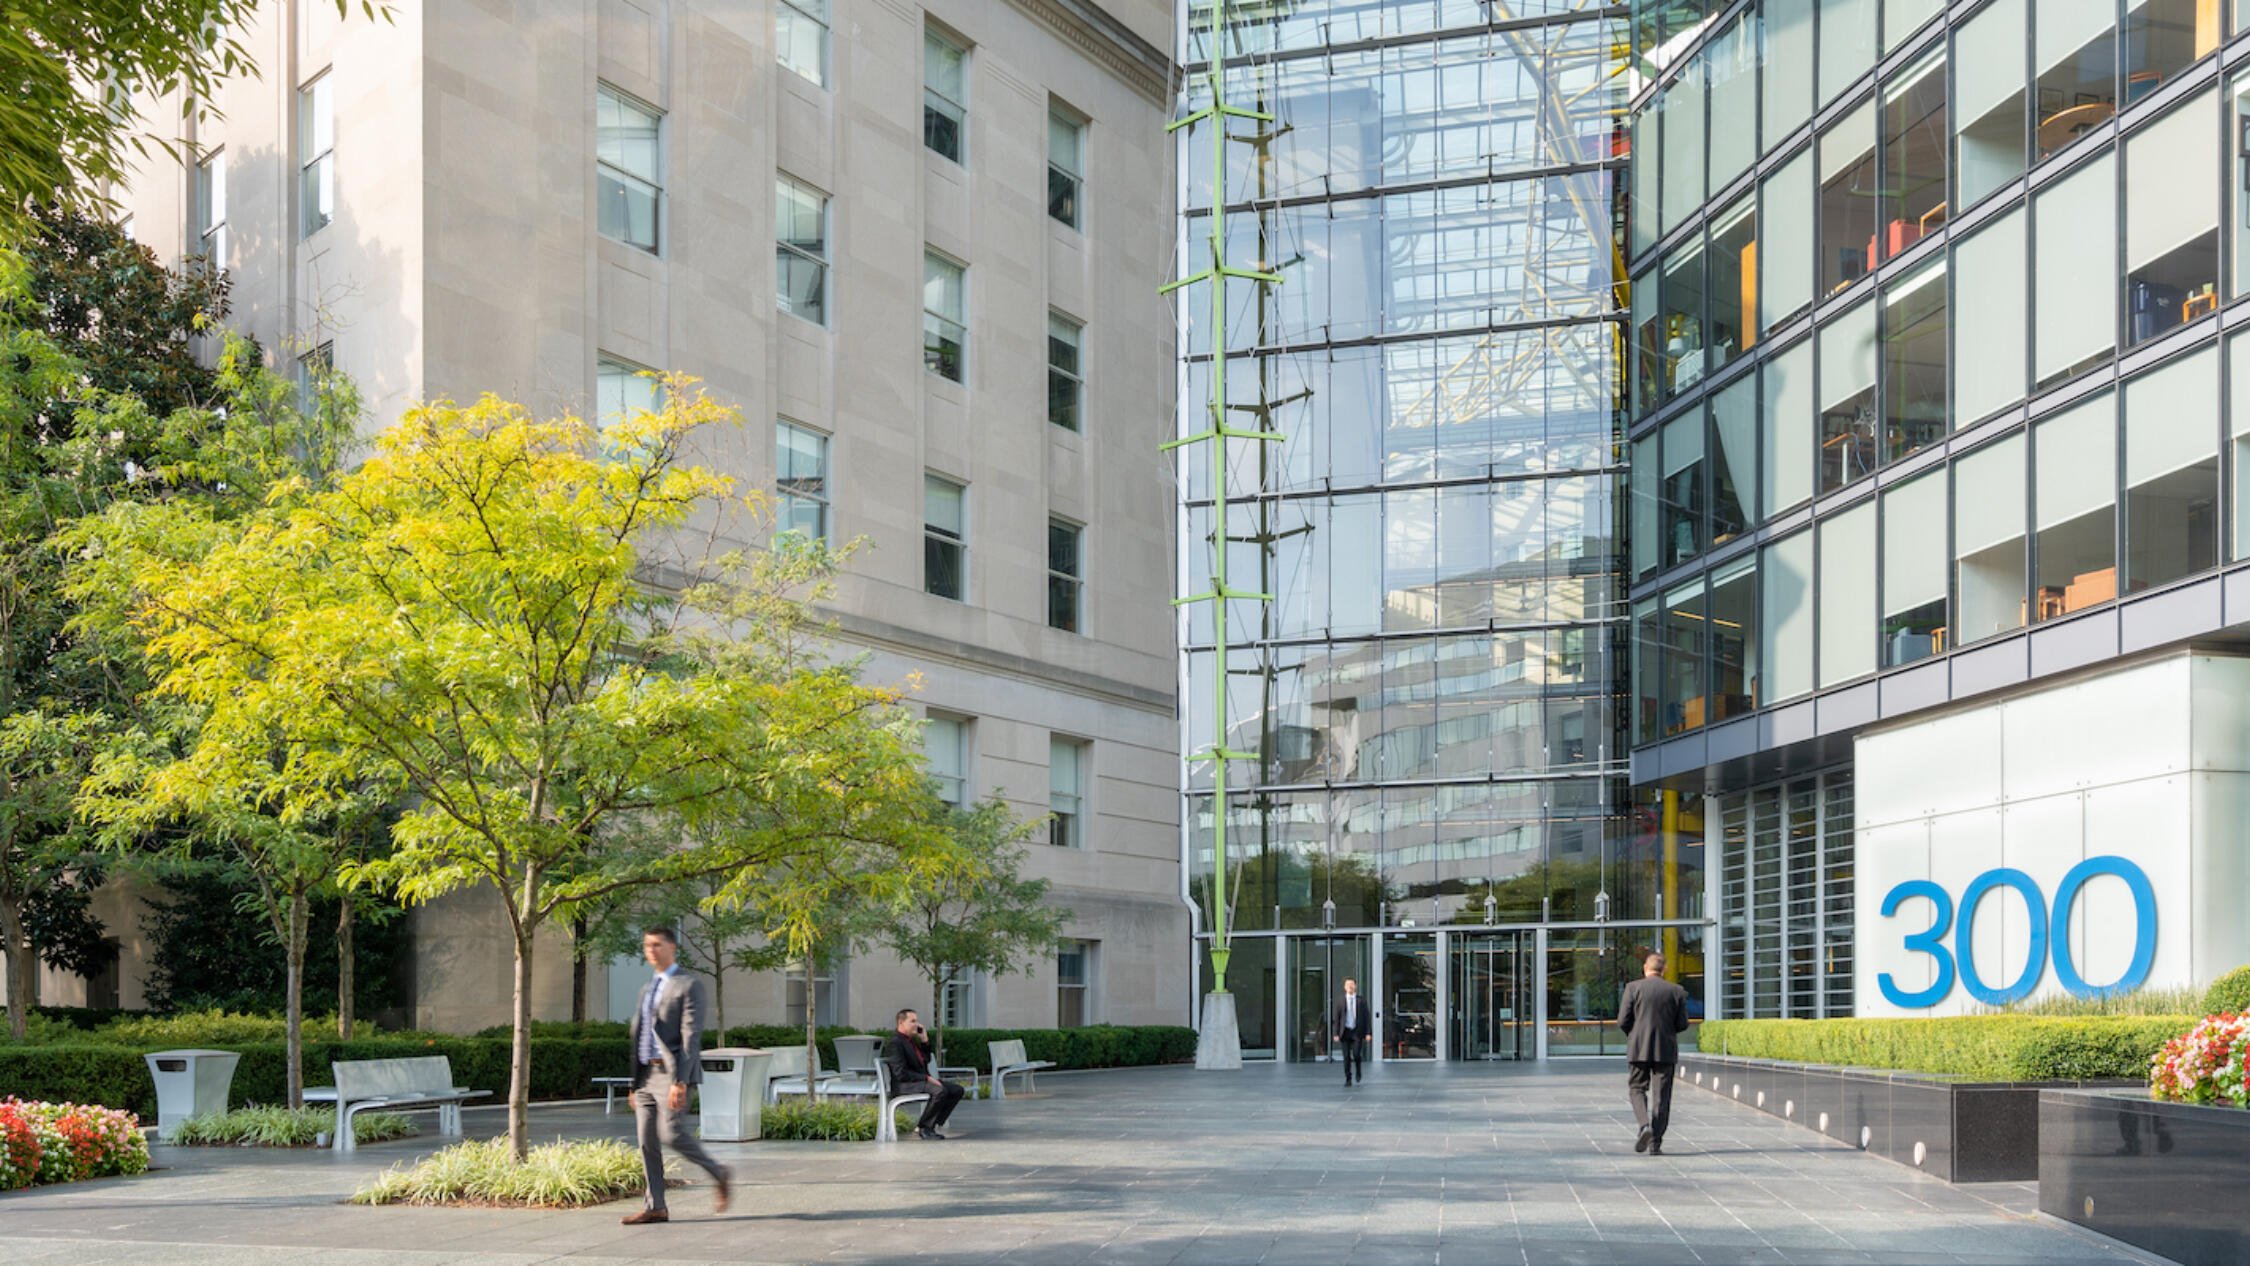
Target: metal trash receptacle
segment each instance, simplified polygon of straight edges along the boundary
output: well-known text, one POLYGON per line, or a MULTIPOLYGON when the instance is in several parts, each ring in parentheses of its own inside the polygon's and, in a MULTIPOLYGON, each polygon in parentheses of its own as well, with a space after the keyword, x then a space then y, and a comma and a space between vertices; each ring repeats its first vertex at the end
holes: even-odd
POLYGON ((699 1089, 699 1134, 706 1141, 740 1142, 761 1139, 763 1098, 771 1053, 756 1048, 716 1048, 703 1051, 700 1058, 704 1077, 699 1089))
POLYGON ((185 1049, 147 1053, 145 1057, 157 1094, 159 1138, 166 1140, 173 1138, 180 1124, 190 1117, 223 1113, 228 1109, 231 1083, 241 1056, 237 1051, 185 1049))

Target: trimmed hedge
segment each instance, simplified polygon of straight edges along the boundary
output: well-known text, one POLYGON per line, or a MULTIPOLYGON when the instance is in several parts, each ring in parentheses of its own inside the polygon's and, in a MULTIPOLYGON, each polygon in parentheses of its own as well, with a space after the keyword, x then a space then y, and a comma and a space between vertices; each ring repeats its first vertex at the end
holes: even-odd
POLYGON ((1988 1081, 2146 1080, 2151 1058, 2166 1042, 2195 1023, 2195 1016, 2111 1016, 2055 1017, 2001 1014, 1929 1018, 1790 1020, 1713 1020, 1702 1024, 1698 1045, 1702 1053, 1819 1064, 1947 1074, 1988 1081))
POLYGON ((2235 1014, 2250 1013, 2250 964, 2233 969, 2219 977, 2211 984, 2203 999, 2202 1009, 2206 1015, 2235 1014))
MULTIPOLYGON (((1070 1029, 1006 1029, 960 1028, 943 1031, 946 1064, 990 1070, 988 1042, 1022 1039, 1028 1059, 1053 1061, 1061 1070, 1138 1066, 1193 1061, 1196 1041, 1194 1029, 1183 1026, 1128 1026, 1096 1025, 1070 1029)), ((784 1025, 750 1025, 726 1030, 725 1045, 763 1048, 802 1047, 802 1028, 784 1025)), ((834 1067, 834 1037, 865 1032, 888 1037, 888 1031, 822 1027, 816 1034, 825 1066, 834 1067)))

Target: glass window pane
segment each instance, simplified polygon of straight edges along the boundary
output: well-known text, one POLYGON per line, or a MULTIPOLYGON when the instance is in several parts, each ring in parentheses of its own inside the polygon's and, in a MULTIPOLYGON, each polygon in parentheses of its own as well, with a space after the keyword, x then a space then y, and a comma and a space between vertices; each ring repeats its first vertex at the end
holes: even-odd
POLYGON ((1747 321, 1756 311, 1757 248, 1754 200, 1747 196, 1713 218, 1707 267, 1710 342, 1713 368, 1724 366, 1756 341, 1747 321))
POLYGON ((1761 121, 1765 148, 1770 151, 1811 116, 1813 103, 1814 27, 1812 6, 1800 3, 1765 5, 1762 21, 1763 46, 1761 121))
POLYGON ((2017 207, 1954 246, 1953 267, 1957 281, 1951 293, 1956 309, 1955 329, 1960 332, 1954 362, 1957 418, 1966 426, 2024 398, 2029 335, 2022 315, 2030 284, 2026 275, 2025 213, 2017 207))
POLYGON ((1755 378, 1746 374, 1713 397, 1711 405, 1711 436, 1709 456, 1712 494, 1711 541, 1714 546, 1725 542, 1759 521, 1756 474, 1758 427, 1755 378))
POLYGON ((1878 244, 1882 258, 1893 257, 1944 221, 1947 212, 1946 161, 1947 136, 1946 67, 1942 55, 1932 55, 1885 87, 1883 102, 1883 139, 1885 182, 1882 199, 1884 223, 1878 244))
POLYGON ((1666 565, 1680 563, 1700 552, 1704 439, 1702 411, 1693 410, 1666 423, 1663 430, 1662 472, 1663 525, 1666 565))
POLYGON ((1965 209, 2024 171, 2028 126, 2026 0, 1996 0, 1955 30, 1956 204, 1965 209))
POLYGON ((1905 482, 1885 492, 1882 499, 1883 524, 1882 631, 1883 662, 1886 667, 1913 662, 1944 650, 1948 630, 1947 487, 1943 469, 1905 482))
POLYGON ((2219 16, 2217 0, 2127 0, 2124 23, 2127 101, 2138 100, 2217 47, 2219 40, 2219 16))
POLYGON ((2024 626, 2028 617, 2026 594, 2027 455, 2025 438, 2020 432, 1963 457, 1953 465, 1954 553, 1959 608, 1957 623, 1959 641, 1968 642, 2024 626))
POLYGON ((1659 102, 1663 128, 1660 159, 1662 169, 1660 234, 1687 221, 1704 199, 1705 145, 1704 97, 1700 66, 1692 63, 1684 68, 1676 81, 1665 90, 1659 102))
POLYGON ((932 776, 938 785, 938 797, 946 803, 958 806, 963 803, 967 756, 966 723, 956 719, 932 715, 924 721, 924 753, 932 776))
POLYGON ((1634 605, 1632 688, 1636 703, 1634 737, 1635 743, 1646 743, 1662 737, 1664 733, 1662 709, 1659 700, 1663 653, 1662 632, 1657 619, 1657 603, 1653 598, 1634 605))
POLYGON ((1756 156, 1756 59, 1758 35, 1757 14, 1749 11, 1713 39, 1706 54, 1706 78, 1709 101, 1709 183, 1712 190, 1721 190, 1748 168, 1756 156))
POLYGON ((1883 297, 1885 460, 1895 460, 1943 438, 1947 431, 1948 337, 1946 266, 1941 257, 1886 287, 1883 297))
POLYGON ((827 467, 828 437, 785 421, 777 423, 777 532, 796 531, 817 539, 826 539, 828 499, 827 467))
POLYGON ((2034 145, 2040 159, 2050 156, 2116 113, 2116 0, 2038 0, 2034 25, 2036 85, 2034 145))
POLYGON ((1718 721, 1741 715, 1758 706, 1755 677, 1759 655, 1756 623, 1757 573, 1755 556, 1741 558, 1715 570, 1711 582, 1709 618, 1712 666, 1711 697, 1712 720, 1718 721))
POLYGON ((1779 167, 1762 182, 1761 222, 1765 239, 1761 251, 1750 261, 1763 275, 1759 303, 1760 331, 1769 330, 1810 303, 1814 293, 1814 224, 1813 153, 1808 147, 1779 167))
POLYGON ((2034 203, 2034 318, 2035 380, 2041 387, 2064 378, 2105 359, 2115 344, 2116 300, 2115 174, 2113 157, 2106 153, 2037 193, 2034 203))
POLYGON ((1876 110, 1871 100, 1839 119, 1819 140, 1820 193, 1819 198, 1820 287, 1823 293, 1831 293, 1871 270, 1876 260, 1880 186, 1876 147, 1876 110))
POLYGON ((1646 109, 1635 114, 1631 123, 1630 190, 1628 206, 1629 252, 1635 259, 1657 241, 1660 212, 1660 115, 1658 109, 1646 109))
MULTIPOLYGON (((2231 294, 2237 296, 2250 292, 2250 145, 2238 146, 2230 161, 2233 178, 2228 185, 2232 224, 2234 272, 2231 294)), ((2234 79, 2229 117, 2232 129, 2229 134, 2237 138, 2250 137, 2250 72, 2234 79)))
POLYGON ((966 52, 958 45, 933 31, 925 31, 925 86, 957 104, 966 103, 966 52))
POLYGON ((1830 491, 1872 472, 1880 459, 1875 402, 1877 371, 1877 306, 1866 301, 1818 329, 1821 413, 1820 440, 1820 492, 1830 491))
POLYGON ((1825 688, 1875 671, 1877 625, 1875 504, 1871 498, 1850 510, 1828 518, 1819 525, 1819 682, 1825 688))
POLYGON ((1942 0, 1883 0, 1883 49, 1887 53, 1898 49, 1942 8, 1942 0))
POLYGON ((598 91, 597 110, 597 159, 624 173, 650 183, 660 183, 659 164, 659 116, 605 87, 598 91))
POLYGON ((1631 457, 1634 476, 1630 479, 1633 522, 1632 557, 1633 573, 1636 578, 1653 573, 1660 566, 1663 555, 1659 490, 1661 481, 1654 477, 1659 457, 1659 434, 1653 433, 1633 442, 1631 457))
POLYGON ((1633 325, 1633 402, 1636 415, 1652 411, 1662 402, 1670 373, 1665 322, 1660 312, 1659 274, 1653 267, 1633 279, 1631 290, 1631 318, 1633 325))
POLYGON ((925 254, 924 313, 924 348, 925 368, 955 382, 963 381, 965 374, 965 271, 961 266, 934 254, 925 254))
POLYGON ((2135 132, 2126 143, 2126 287, 2129 343, 2138 343, 2215 309, 2218 268, 2217 226, 2220 168, 2210 157, 2217 150, 2219 117, 2208 94, 2189 101, 2154 124, 2135 132))
POLYGON ((1768 516, 1790 509, 1812 495, 1815 464, 1815 417, 1817 411, 1813 379, 1813 342, 1807 338, 1770 360, 1761 368, 1761 449, 1764 461, 1760 477, 1761 505, 1768 516))
POLYGON ((1761 594, 1764 623, 1759 680, 1753 691, 1759 707, 1807 693, 1814 687, 1813 532, 1803 530, 1762 550, 1761 594))
POLYGON ((783 0, 777 7, 777 58, 780 65, 816 85, 825 86, 829 35, 829 0, 783 0))
POLYGON ((1834 100, 1857 78, 1872 68, 1876 50, 1876 0, 1819 0, 1819 92, 1822 103, 1834 100))
POLYGON ((826 317, 826 197, 786 176, 777 178, 776 191, 777 236, 777 298, 781 311, 824 325, 826 317))
POLYGON ((1663 363, 1667 370, 1663 395, 1667 398, 1689 389, 1702 380, 1709 364, 1703 321, 1704 291, 1704 253, 1701 238, 1693 238, 1664 261, 1661 294, 1664 316, 1665 353, 1663 363))
POLYGON ((1704 634, 1706 627, 1704 582, 1700 577, 1666 594, 1663 630, 1662 684, 1660 701, 1666 736, 1700 728, 1707 720, 1703 683, 1704 634))
POLYGON ((966 528, 965 487, 933 475, 925 475, 925 590, 938 596, 960 601, 965 591, 965 548, 966 528))
POLYGON ((1082 327, 1058 315, 1050 314, 1048 341, 1049 372, 1048 417, 1050 423, 1072 431, 1080 430, 1082 385, 1080 364, 1082 327))
POLYGON ((2037 423, 2033 429, 2035 554, 2034 621, 2054 618, 2116 597, 2115 555, 2116 444, 2114 395, 2106 393, 2037 423))
POLYGON ((2128 592, 2166 583, 2215 567, 2219 523, 2217 468, 2219 382, 2217 349, 2209 346, 2127 382, 2125 390, 2125 583, 2128 592))
POLYGON ((2250 335, 2239 335, 2228 340, 2229 413, 2235 499, 2233 558, 2240 559, 2250 557, 2250 335))

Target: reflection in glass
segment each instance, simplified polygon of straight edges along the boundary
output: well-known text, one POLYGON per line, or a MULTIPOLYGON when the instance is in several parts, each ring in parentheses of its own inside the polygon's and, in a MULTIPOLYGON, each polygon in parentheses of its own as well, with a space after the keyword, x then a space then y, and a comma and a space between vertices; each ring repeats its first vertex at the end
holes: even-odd
POLYGON ((2034 30, 2036 78, 2034 148, 2042 161, 2113 116, 2116 108, 2116 0, 2038 0, 2034 30))
POLYGON ((1704 250, 1699 237, 1674 251, 1664 262, 1661 295, 1663 310, 1663 355, 1658 367, 1663 380, 1663 396, 1668 399, 1701 381, 1712 361, 1707 350, 1703 315, 1704 297, 1704 250))
POLYGON ((1760 505, 1768 515, 1784 512, 1812 495, 1815 460, 1815 415, 1817 411, 1813 380, 1813 340, 1804 339, 1759 366, 1761 383, 1760 448, 1763 462, 1760 472, 1760 505))
POLYGON ((1692 410, 1667 422, 1663 430, 1662 474, 1663 526, 1667 565, 1679 563, 1701 552, 1703 459, 1704 449, 1703 419, 1699 410, 1692 410))
POLYGON ((1382 949, 1382 998, 1377 1020, 1384 1058, 1391 1060, 1432 1059, 1437 1056, 1437 984, 1436 939, 1434 935, 1385 935, 1380 938, 1382 949))
POLYGON ((1711 362, 1714 369, 1729 363, 1756 341, 1748 320, 1756 311, 1757 260, 1755 204, 1747 195, 1713 219, 1707 269, 1711 362))
POLYGON ((1878 245, 1881 259, 1891 258, 1932 230, 1947 217, 1946 172, 1946 65, 1942 54, 1932 54, 1887 85, 1883 94, 1884 210, 1878 245))
POLYGON ((2021 627, 2027 622, 2026 584, 2026 442, 2021 432, 1983 447, 1953 463, 1954 567, 1958 597, 1957 636, 1964 643, 2021 627))
POLYGON ((2106 393, 2038 422, 2033 429, 2035 540, 2034 545, 2035 585, 2032 613, 2033 621, 2058 617, 2114 598, 2117 594, 2115 556, 2116 444, 2114 396, 2106 393))
POLYGON ((2040 190, 2034 200, 2034 345, 2036 385, 2043 387, 2104 361, 2115 345, 2116 304, 2115 159, 2107 152, 2040 190))
POLYGON ((2126 280, 2128 344, 2139 343, 2217 308, 2219 167, 2209 159, 2218 142, 2218 116, 2207 93, 2168 113, 2159 121, 2133 133, 2126 143, 2126 280))
POLYGON ((1658 622, 1656 599, 1650 598, 1635 604, 1633 610, 1631 686, 1635 701, 1634 738, 1635 743, 1651 742, 1665 735, 1659 689, 1662 680, 1663 634, 1658 622))
POLYGON ((1756 609, 1758 576, 1755 555, 1748 555, 1713 570, 1709 608, 1712 673, 1711 699, 1714 722, 1743 714, 1757 706, 1758 655, 1756 609))
POLYGON ((1763 31, 1761 125, 1765 148, 1770 151, 1810 117, 1813 109, 1814 25, 1812 6, 1803 4, 1766 5, 1761 12, 1763 31))
POLYGON ((1756 12, 1750 11, 1711 40, 1705 54, 1709 104, 1709 186, 1714 192, 1724 189, 1749 166, 1756 156, 1756 112, 1758 23, 1756 12))
POLYGON ((2218 47, 2220 21, 2217 0, 2127 0, 2123 27, 2127 102, 2136 101, 2157 89, 2182 70, 2218 47))
POLYGON ((1362 992, 1361 1006, 1372 1006, 1372 998, 1366 991, 1371 980, 1368 969, 1368 939, 1365 935, 1332 937, 1318 936, 1293 939, 1289 946, 1290 973, 1293 979, 1290 1001, 1291 1060, 1299 1061, 1341 1061, 1342 1051, 1332 1045, 1333 1017, 1343 998, 1343 981, 1354 980, 1362 992))
POLYGON ((1868 498, 1849 510, 1826 519, 1818 525, 1819 570, 1818 601, 1819 681, 1824 688, 1873 672, 1876 666, 1876 554, 1875 503, 1868 498))
POLYGON ((1940 470, 1897 485, 1883 494, 1882 651, 1886 668, 1913 662, 1945 650, 1948 632, 1947 495, 1945 472, 1940 470))
POLYGON ((1690 219, 1705 197, 1705 118, 1701 66, 1691 62, 1664 92, 1656 107, 1662 117, 1663 132, 1660 153, 1662 211, 1660 233, 1667 232, 1690 219))
POLYGON ((2024 171, 2029 118, 2027 84, 2026 0, 1996 0, 1956 28, 1954 49, 1955 83, 1955 203, 1965 209, 2024 171))
POLYGON ((2208 345, 2128 382, 2125 389, 2125 580, 2128 593, 2192 575, 2216 566, 2218 537, 2218 352, 2208 345))
POLYGON ((1704 638, 1707 625, 1703 581, 1700 577, 1669 592, 1665 598, 1661 705, 1665 735, 1701 728, 1707 721, 1703 681, 1704 638))
POLYGON ((1877 258, 1877 238, 1881 189, 1876 150, 1876 113, 1873 101, 1868 101, 1833 124, 1819 140, 1819 251, 1821 292, 1832 293, 1871 270, 1877 258))
POLYGON ((1757 486, 1757 443, 1756 380, 1746 374, 1712 397, 1709 453, 1711 498, 1710 533, 1714 547, 1734 537, 1758 521, 1757 486))
POLYGON ((1820 372, 1820 491, 1826 493, 1872 472, 1880 458, 1876 418, 1877 308, 1873 302, 1864 302, 1818 329, 1820 372))
POLYGON ((1946 265, 1940 257, 1886 288, 1883 298, 1885 460, 1895 460, 1943 438, 1947 428, 1948 339, 1946 265))
POLYGON ((1537 1001, 1534 991, 1540 984, 1533 937, 1527 933, 1472 935, 1457 933, 1450 940, 1449 1020, 1450 1046, 1447 1057, 1457 1060, 1522 1060, 1536 1057, 1537 1001))
POLYGON ((1642 474, 1631 481, 1633 539, 1631 544, 1633 573, 1636 579, 1652 573, 1661 564, 1665 539, 1660 527, 1660 481, 1649 478, 1647 473, 1656 471, 1659 454, 1659 432, 1653 432, 1633 442, 1631 453, 1632 469, 1642 474))

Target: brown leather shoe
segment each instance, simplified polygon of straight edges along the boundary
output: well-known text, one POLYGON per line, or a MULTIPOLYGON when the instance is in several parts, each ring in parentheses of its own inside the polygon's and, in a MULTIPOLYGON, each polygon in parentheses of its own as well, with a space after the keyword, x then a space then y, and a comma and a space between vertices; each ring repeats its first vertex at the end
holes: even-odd
POLYGON ((731 1192, 731 1171, 722 1171, 715 1179, 714 1214, 725 1214, 728 1210, 731 1192))
POLYGON ((639 1225, 665 1223, 669 1221, 668 1211, 660 1209, 645 1209, 637 1213, 621 1218, 621 1225, 639 1225))

